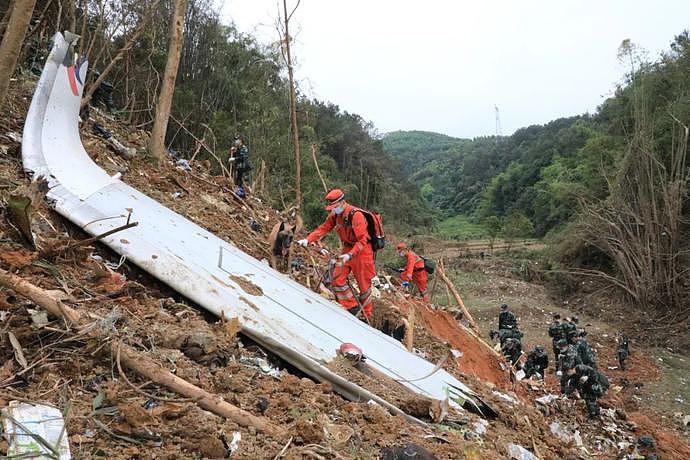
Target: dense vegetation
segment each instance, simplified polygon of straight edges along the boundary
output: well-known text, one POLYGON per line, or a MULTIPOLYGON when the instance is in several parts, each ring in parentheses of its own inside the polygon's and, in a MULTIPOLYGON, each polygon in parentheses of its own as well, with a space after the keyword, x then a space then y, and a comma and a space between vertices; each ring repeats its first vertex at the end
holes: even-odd
MULTIPOLYGON (((208 160, 216 173, 222 173, 234 133, 246 135, 254 168, 250 177, 258 194, 280 210, 294 206, 294 156, 291 142, 288 85, 280 47, 262 47, 252 37, 222 23, 210 0, 189 0, 184 30, 184 41, 166 144, 184 157, 208 160)), ((104 71, 121 49, 126 49, 106 79, 114 85, 115 116, 123 122, 149 130, 155 113, 155 103, 166 61, 173 5, 171 0, 147 0, 139 2, 84 2, 88 9, 60 7, 60 2, 38 0, 23 53, 24 69, 40 70, 51 37, 57 30, 70 29, 82 34, 80 52, 88 57, 91 70, 104 71)), ((359 115, 344 112, 335 104, 307 99, 298 93, 298 118, 301 146, 303 213, 309 226, 324 218, 322 203, 324 192, 311 152, 312 146, 328 187, 340 186, 346 189, 353 203, 382 211, 388 225, 425 227, 431 225, 430 214, 416 187, 406 181, 396 160, 384 151, 372 125, 359 115)), ((0 7, 8 2, 0 0, 0 7)))
POLYGON ((669 51, 654 63, 638 62, 633 48, 623 48, 621 57, 633 64, 629 77, 600 108, 596 114, 557 119, 543 126, 532 126, 518 130, 512 136, 457 139, 434 133, 414 131, 389 133, 384 138, 384 148, 402 161, 409 176, 429 204, 447 216, 460 214, 472 216, 478 223, 491 216, 502 218, 517 214, 525 215, 531 222, 536 236, 542 236, 553 230, 559 230, 572 221, 582 200, 605 199, 609 193, 609 182, 619 169, 630 135, 634 129, 633 79, 637 80, 646 117, 653 126, 652 133, 655 145, 665 157, 669 156, 677 119, 686 124, 690 121, 690 51, 687 32, 674 39, 669 51))

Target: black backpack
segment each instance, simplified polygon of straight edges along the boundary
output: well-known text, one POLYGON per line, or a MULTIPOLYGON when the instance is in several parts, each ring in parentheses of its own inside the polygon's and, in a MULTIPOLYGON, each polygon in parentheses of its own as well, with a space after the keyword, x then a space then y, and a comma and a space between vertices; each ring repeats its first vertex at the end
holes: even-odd
POLYGON ((361 212, 365 218, 367 223, 367 228, 370 239, 370 243, 374 252, 377 252, 385 247, 385 235, 382 224, 382 219, 380 214, 357 208, 355 208, 349 212, 345 219, 345 225, 351 226, 352 218, 355 212, 361 212))
POLYGON ((425 258, 420 256, 424 262, 424 269, 428 274, 432 274, 434 273, 436 268, 436 264, 433 260, 425 258))

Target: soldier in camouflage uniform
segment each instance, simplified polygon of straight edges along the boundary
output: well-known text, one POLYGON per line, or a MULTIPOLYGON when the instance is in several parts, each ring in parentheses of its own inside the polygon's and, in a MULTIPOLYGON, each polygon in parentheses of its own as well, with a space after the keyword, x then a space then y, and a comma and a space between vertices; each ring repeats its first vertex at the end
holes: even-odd
POLYGON ((499 332, 504 329, 518 330, 518 326, 517 319, 513 313, 508 310, 508 305, 504 303, 500 307, 500 311, 498 321, 498 326, 499 332))
POLYGON ((563 323, 563 327, 565 338, 568 344, 575 344, 577 336, 577 325, 578 321, 577 317, 573 316, 573 317, 569 318, 563 323))
POLYGON ((561 394, 567 394, 566 392, 568 385, 569 377, 566 372, 568 369, 574 369, 577 365, 582 364, 576 348, 572 345, 568 345, 565 339, 561 339, 558 341, 559 353, 559 358, 557 367, 558 371, 557 374, 560 378, 561 390, 561 394))
POLYGON ((512 365, 516 365, 522 353, 522 347, 520 339, 512 337, 508 337, 504 342, 501 348, 503 355, 509 360, 512 365))
POLYGON ((569 395, 576 389, 581 397, 585 401, 588 412, 589 419, 598 418, 600 411, 597 401, 609 388, 609 383, 607 378, 595 369, 584 364, 578 364, 578 365, 567 369, 565 372, 567 379, 566 390, 564 394, 569 395))
POLYGON ((629 354, 629 340, 626 335, 622 335, 619 337, 619 341, 617 353, 618 358, 619 366, 621 370, 625 370, 625 361, 629 354))
POLYGON ((543 347, 539 345, 529 352, 524 368, 525 378, 529 378, 533 375, 537 375, 537 378, 544 380, 544 372, 548 365, 548 356, 543 347))
POLYGON ((559 353, 559 349, 556 343, 561 339, 565 339, 565 334, 563 329, 563 325, 560 320, 560 314, 556 313, 553 316, 553 321, 549 327, 548 332, 549 335, 552 339, 552 347, 554 355, 555 362, 558 362, 559 353))
POLYGON ((579 356, 583 364, 590 366, 596 369, 597 367, 596 363, 596 359, 594 351, 591 346, 586 339, 587 333, 585 330, 580 330, 578 335, 578 339, 576 345, 579 356))

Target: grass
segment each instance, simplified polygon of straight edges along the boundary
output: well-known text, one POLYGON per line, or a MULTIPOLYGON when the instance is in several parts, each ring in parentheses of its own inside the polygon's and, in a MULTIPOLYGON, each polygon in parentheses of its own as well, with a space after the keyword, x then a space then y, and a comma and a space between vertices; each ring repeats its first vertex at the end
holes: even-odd
POLYGON ((485 238, 487 237, 487 233, 485 227, 480 224, 471 222, 467 216, 463 215, 458 215, 445 219, 438 224, 438 229, 436 233, 440 236, 447 239, 456 239, 465 240, 485 238))

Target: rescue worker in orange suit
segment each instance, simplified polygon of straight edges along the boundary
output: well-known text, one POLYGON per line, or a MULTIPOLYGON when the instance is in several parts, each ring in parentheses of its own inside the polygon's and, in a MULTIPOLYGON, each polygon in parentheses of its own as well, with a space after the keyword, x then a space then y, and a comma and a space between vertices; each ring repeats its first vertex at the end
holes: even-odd
POLYGON ((305 247, 320 240, 335 228, 342 244, 341 253, 333 270, 331 285, 337 300, 340 305, 354 315, 359 314, 360 306, 365 317, 369 318, 372 313, 371 280, 376 274, 373 249, 371 245, 365 216, 360 212, 350 213, 357 208, 346 202, 344 192, 339 189, 332 189, 326 196, 326 210, 330 212, 324 223, 317 228, 304 239, 296 242, 305 247), (351 271, 359 288, 359 302, 355 297, 347 279, 351 271), (351 214, 351 223, 347 220, 351 214))
POLYGON ((399 255, 406 258, 406 266, 402 269, 401 278, 403 287, 407 287, 412 280, 416 285, 423 300, 428 302, 429 298, 427 291, 427 273, 425 269, 425 264, 424 259, 409 249, 405 243, 398 243, 397 250, 399 255))

